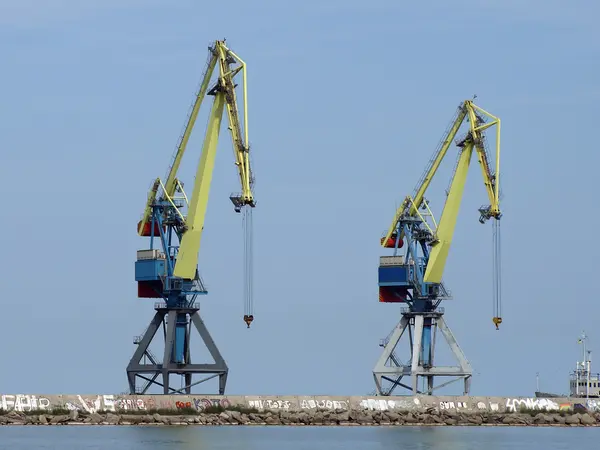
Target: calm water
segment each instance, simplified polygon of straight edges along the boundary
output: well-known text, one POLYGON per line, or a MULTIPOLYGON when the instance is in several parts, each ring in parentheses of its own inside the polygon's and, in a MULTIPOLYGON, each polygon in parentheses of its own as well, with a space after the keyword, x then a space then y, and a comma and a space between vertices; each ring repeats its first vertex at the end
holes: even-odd
POLYGON ((478 427, 319 427, 199 427, 149 427, 107 426, 89 427, 85 426, 41 427, 0 427, 0 449, 21 450, 39 449, 74 450, 230 450, 313 450, 317 449, 376 450, 391 450, 395 449, 420 450, 436 449, 443 450, 519 450, 600 449, 600 428, 478 427))

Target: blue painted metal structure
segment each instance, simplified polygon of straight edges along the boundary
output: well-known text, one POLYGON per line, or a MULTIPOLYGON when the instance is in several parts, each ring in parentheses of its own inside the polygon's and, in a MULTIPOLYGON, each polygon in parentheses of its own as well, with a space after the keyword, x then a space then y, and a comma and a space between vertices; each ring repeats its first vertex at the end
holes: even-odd
MULTIPOLYGON (((173 205, 170 201, 157 199, 152 206, 152 213, 150 227, 150 251, 154 250, 155 237, 160 240, 162 251, 159 258, 139 259, 135 262, 135 279, 138 283, 140 297, 158 297, 163 298, 168 309, 175 308, 187 309, 192 308, 198 295, 206 295, 207 291, 197 271, 194 280, 187 280, 173 275, 176 260, 185 224, 177 209, 183 207, 183 201, 179 199, 173 199, 173 205), (158 230, 158 235, 154 234, 158 230)), ((171 358, 172 363, 181 364, 185 362, 186 340, 186 330, 189 325, 189 321, 185 313, 177 314, 175 337, 171 358)))
POLYGON ((199 307, 196 301, 198 295, 206 295, 207 291, 199 275, 197 266, 191 279, 175 276, 175 267, 181 244, 187 225, 181 211, 187 198, 183 194, 183 199, 178 197, 155 197, 148 205, 150 213, 146 224, 138 224, 139 235, 150 238, 149 249, 139 250, 135 266, 135 278, 138 283, 138 298, 161 298, 162 302, 155 303, 156 312, 144 335, 133 338, 137 348, 127 367, 127 375, 131 394, 141 393, 145 394, 152 385, 161 386, 164 394, 191 393, 191 387, 219 376, 219 394, 224 395, 228 371, 228 367, 214 342, 199 313, 199 307), (192 364, 190 346, 192 326, 196 329, 213 359, 214 363, 192 364), (161 359, 154 356, 148 347, 161 326, 164 330, 164 352, 161 359), (171 374, 181 375, 185 380, 184 386, 180 388, 171 387, 169 379, 171 374), (193 374, 209 375, 199 381, 192 382, 193 374), (140 378, 146 382, 143 387, 136 387, 136 378, 140 378), (163 380, 162 384, 156 380, 161 374, 163 380))
MULTIPOLYGON (((380 264, 378 271, 378 283, 380 291, 380 302, 396 302, 407 303, 410 313, 422 313, 435 312, 442 301, 450 298, 450 294, 443 283, 428 283, 423 280, 429 257, 429 246, 434 237, 428 224, 419 217, 412 217, 407 214, 398 221, 396 232, 391 236, 394 240, 393 257, 404 256, 401 263, 389 264, 380 264)), ((432 337, 431 333, 432 317, 424 317, 423 339, 421 351, 421 360, 424 366, 428 366, 432 357, 432 337)))

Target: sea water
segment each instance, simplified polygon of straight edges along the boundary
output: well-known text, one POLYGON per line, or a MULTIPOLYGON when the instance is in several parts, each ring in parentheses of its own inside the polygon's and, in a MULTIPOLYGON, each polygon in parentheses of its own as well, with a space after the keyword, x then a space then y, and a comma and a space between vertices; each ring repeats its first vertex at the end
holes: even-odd
POLYGON ((166 427, 144 426, 98 426, 69 425, 65 426, 0 426, 0 449, 13 450, 51 449, 56 450, 316 450, 324 449, 365 450, 392 450, 396 449, 417 450, 519 450, 600 449, 600 432, 599 428, 557 427, 426 427, 396 426, 359 427, 225 426, 218 427, 198 426, 178 426, 166 427))

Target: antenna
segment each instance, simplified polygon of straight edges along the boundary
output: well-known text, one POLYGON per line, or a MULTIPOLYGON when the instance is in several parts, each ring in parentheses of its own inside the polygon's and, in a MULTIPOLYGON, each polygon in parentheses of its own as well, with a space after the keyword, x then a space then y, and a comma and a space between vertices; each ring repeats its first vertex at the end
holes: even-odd
MULTIPOLYGON (((581 336, 578 340, 578 343, 582 344, 583 361, 580 363, 578 363, 578 367, 577 372, 581 374, 581 378, 584 380, 586 388, 585 389, 586 396, 586 400, 589 400, 589 392, 591 381, 591 350, 587 350, 586 340, 587 342, 588 336, 583 330, 581 336)), ((579 380, 579 376, 576 378, 579 380)), ((577 384, 579 387, 579 382, 577 384)))
POLYGON ((581 336, 578 340, 578 343, 582 344, 583 346, 582 352, 583 356, 583 360, 581 364, 583 369, 585 369, 586 361, 586 344, 587 336, 584 329, 584 332, 583 330, 581 336))

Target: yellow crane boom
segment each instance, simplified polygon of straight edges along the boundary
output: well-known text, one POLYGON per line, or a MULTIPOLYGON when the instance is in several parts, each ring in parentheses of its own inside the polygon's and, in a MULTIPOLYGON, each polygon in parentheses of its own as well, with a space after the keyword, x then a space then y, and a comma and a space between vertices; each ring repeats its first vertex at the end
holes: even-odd
MULTIPOLYGON (((422 280, 426 283, 440 284, 441 281, 452 240, 469 167, 473 152, 477 155, 490 205, 480 208, 480 222, 495 218, 494 239, 499 240, 498 221, 501 215, 499 200, 500 178, 500 119, 476 105, 470 100, 466 100, 460 106, 439 148, 432 159, 413 196, 407 196, 396 212, 387 233, 381 238, 381 246, 393 248, 398 234, 403 238, 404 229, 398 230, 398 224, 401 218, 420 216, 419 209, 428 209, 425 193, 465 119, 469 122, 469 129, 465 137, 457 143, 461 149, 442 214, 434 232, 426 270, 422 280), (486 151, 484 130, 496 125, 495 172, 491 168, 489 156, 486 151), (490 119, 487 124, 484 118, 490 119)), ((494 322, 497 327, 502 320, 500 316, 499 279, 499 243, 494 241, 494 262, 496 272, 494 282, 494 322)))
MULTIPOLYGON (((205 221, 214 164, 223 113, 226 109, 241 189, 241 194, 230 197, 237 213, 246 206, 255 207, 255 199, 252 191, 253 179, 249 155, 247 89, 247 72, 245 62, 226 46, 225 40, 217 40, 210 49, 209 61, 184 131, 181 138, 164 184, 157 177, 150 191, 142 219, 138 226, 138 234, 143 234, 152 215, 152 206, 157 199, 169 201, 174 207, 175 192, 181 192, 187 201, 182 185, 177 178, 177 172, 184 154, 202 103, 207 94, 214 98, 203 143, 201 158, 198 165, 192 194, 189 200, 187 216, 176 207, 177 212, 185 220, 179 248, 172 276, 190 280, 195 279, 203 228, 205 221), (235 76, 242 73, 243 97, 243 127, 236 95, 235 76), (211 78, 217 66, 219 75, 215 84, 209 89, 211 78)), ((244 320, 249 324, 253 318, 251 311, 247 311, 244 320)), ((247 266, 251 255, 245 255, 247 266)), ((251 222, 245 220, 244 225, 251 222)))
MULTIPOLYGON (((465 101, 463 107, 469 122, 469 131, 466 136, 458 145, 462 148, 444 207, 435 235, 424 278, 425 282, 440 283, 452 240, 473 150, 477 153, 490 206, 480 211, 485 219, 492 218, 499 219, 501 215, 499 204, 499 177, 500 143, 499 135, 500 129, 500 120, 477 106, 471 101, 465 101), (497 124, 496 151, 496 173, 492 173, 485 147, 482 131, 497 124), (488 123, 484 123, 482 117, 475 113, 478 111, 493 119, 488 123)), ((454 139, 456 132, 446 137, 448 142, 454 139)), ((424 192, 423 187, 419 192, 424 192)))

